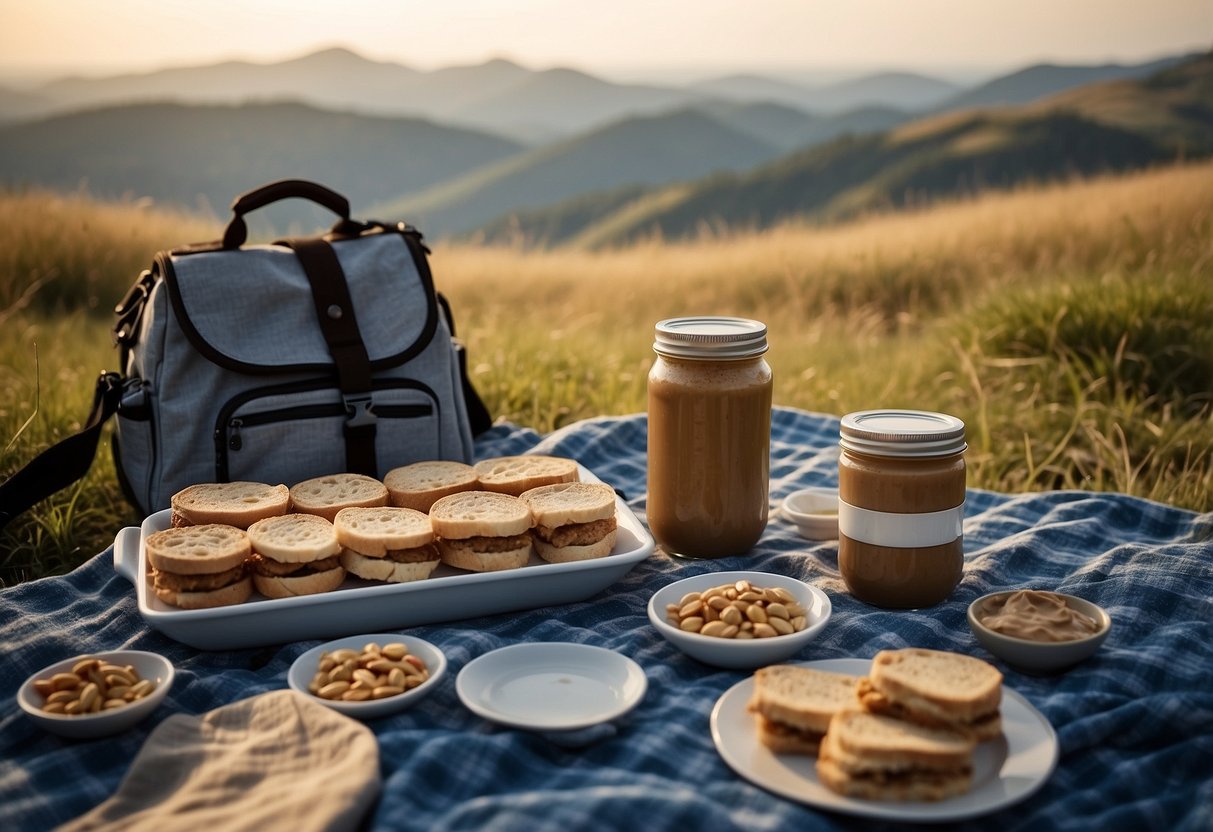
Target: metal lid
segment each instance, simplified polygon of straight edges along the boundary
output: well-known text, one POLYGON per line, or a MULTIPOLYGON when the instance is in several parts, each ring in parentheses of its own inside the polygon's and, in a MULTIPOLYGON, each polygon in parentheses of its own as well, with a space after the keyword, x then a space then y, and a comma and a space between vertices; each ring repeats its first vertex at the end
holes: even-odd
POLYGON ((908 410, 872 410, 848 414, 841 420, 840 445, 843 449, 878 455, 904 457, 947 456, 963 452, 967 447, 964 436, 964 424, 960 419, 946 414, 908 410))
POLYGON ((666 356, 717 360, 747 358, 761 355, 767 351, 767 326, 761 322, 749 319, 719 316, 699 316, 666 319, 656 323, 654 349, 658 354, 666 356))

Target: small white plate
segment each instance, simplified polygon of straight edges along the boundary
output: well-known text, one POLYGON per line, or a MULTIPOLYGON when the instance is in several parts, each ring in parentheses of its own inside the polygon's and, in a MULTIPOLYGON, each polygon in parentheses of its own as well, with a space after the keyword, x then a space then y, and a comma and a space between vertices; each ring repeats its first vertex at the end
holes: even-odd
POLYGON ((521 643, 491 651, 469 662, 456 677, 456 690, 463 704, 482 718, 504 725, 531 730, 561 731, 578 729, 615 719, 628 712, 640 702, 647 690, 647 680, 642 669, 632 660, 612 650, 578 643, 521 643))
MULTIPOLYGON (((786 799, 845 814, 916 823, 954 821, 985 815, 1028 798, 1047 781, 1058 761, 1057 737, 1048 720, 1021 695, 1004 686, 1001 710, 1004 736, 978 745, 974 753, 972 787, 966 794, 936 802, 907 802, 864 800, 841 796, 829 790, 819 781, 815 769, 816 757, 802 755, 776 754, 758 741, 754 717, 746 708, 754 688, 752 676, 730 688, 719 698, 710 716, 712 738, 721 757, 739 776, 786 799)), ((800 663, 809 668, 858 676, 867 675, 871 662, 865 659, 835 659, 800 663)))
POLYGON ((367 634, 347 637, 325 643, 309 650, 296 659, 288 671, 288 686, 293 689, 338 712, 360 719, 375 718, 402 711, 412 706, 433 691, 444 676, 448 663, 442 651, 430 642, 412 636, 397 634, 367 634), (313 696, 307 688, 316 673, 322 653, 348 648, 360 651, 367 643, 376 643, 381 646, 395 642, 403 643, 412 655, 416 655, 425 663, 430 675, 425 682, 401 694, 383 699, 360 702, 328 700, 313 696))
POLYGON ((839 493, 837 489, 831 488, 812 487, 795 491, 787 495, 781 505, 783 516, 797 526, 799 533, 805 538, 815 540, 835 540, 839 538, 838 521, 838 509, 839 493))

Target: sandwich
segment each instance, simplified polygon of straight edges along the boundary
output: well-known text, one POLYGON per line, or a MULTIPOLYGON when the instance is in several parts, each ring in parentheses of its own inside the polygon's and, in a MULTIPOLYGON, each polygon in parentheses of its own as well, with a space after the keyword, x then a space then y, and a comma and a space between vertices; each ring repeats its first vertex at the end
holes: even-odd
POLYGON ((754 689, 748 708, 758 719, 758 740, 776 753, 816 755, 833 716, 842 709, 857 707, 855 692, 859 677, 828 672, 792 665, 774 665, 758 669, 754 675, 754 689))
POLYGON ((202 609, 242 603, 251 596, 252 584, 246 570, 246 561, 251 553, 249 538, 244 530, 221 524, 204 524, 163 530, 149 535, 145 542, 147 563, 152 569, 153 592, 165 603, 184 609, 202 609))
POLYGON ((480 489, 478 477, 472 466, 457 461, 424 461, 392 469, 383 479, 389 493, 390 505, 427 512, 437 499, 451 494, 480 489))
POLYGON ((546 561, 554 563, 584 560, 601 557, 610 553, 616 542, 616 498, 614 490, 605 484, 570 482, 541 486, 523 492, 519 498, 530 508, 534 525, 532 532, 535 548, 539 556, 546 561))
POLYGON ((347 507, 377 507, 387 505, 389 496, 386 486, 378 480, 364 475, 348 473, 338 473, 306 480, 293 486, 289 491, 292 511, 319 516, 331 522, 340 510, 347 507))
POLYGON ((340 547, 333 524, 324 518, 309 514, 289 514, 258 521, 250 526, 247 533, 253 552, 249 562, 255 588, 268 598, 283 598, 327 592, 337 588, 344 581, 345 571, 339 560, 340 547))
POLYGON ((570 459, 538 455, 525 455, 492 458, 476 463, 474 468, 483 490, 518 496, 530 489, 543 485, 579 481, 579 474, 576 462, 570 459))
POLYGON ((831 719, 816 765, 817 776, 826 787, 843 796, 877 800, 928 801, 940 800, 967 792, 972 782, 972 757, 975 741, 950 730, 931 728, 855 709, 844 709, 831 719))
POLYGON ((430 510, 429 514, 442 561, 454 567, 479 572, 496 571, 522 567, 528 563, 533 548, 531 535, 532 519, 529 507, 517 497, 491 492, 473 491, 446 496, 436 501, 430 510))
POLYGON ((409 508, 393 507, 367 508, 343 508, 334 519, 334 526, 341 549, 340 563, 349 573, 365 579, 401 583, 428 578, 440 561, 440 555, 434 543, 434 535, 428 515, 409 508))
POLYGON ((868 676, 860 682, 857 693, 861 706, 869 711, 931 727, 952 729, 978 741, 996 738, 1002 731, 1000 710, 1003 675, 988 662, 962 654, 918 648, 880 651, 873 660, 868 676))
POLYGON ((171 526, 176 527, 210 524, 223 524, 245 529, 252 523, 263 518, 285 514, 289 508, 289 489, 284 485, 271 485, 254 482, 235 481, 226 483, 207 483, 192 485, 174 494, 171 499, 171 526))

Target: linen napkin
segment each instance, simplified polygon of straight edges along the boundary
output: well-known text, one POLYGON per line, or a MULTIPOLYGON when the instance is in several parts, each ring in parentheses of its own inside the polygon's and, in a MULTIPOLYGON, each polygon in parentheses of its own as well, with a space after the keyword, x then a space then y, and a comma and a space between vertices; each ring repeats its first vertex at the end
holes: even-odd
POLYGON ((374 735, 365 726, 291 690, 279 690, 255 696, 197 716, 178 714, 167 718, 151 732, 114 795, 89 812, 59 828, 65 832, 100 830, 162 832, 166 829, 264 830, 354 830, 379 795, 380 783, 378 748, 374 735))

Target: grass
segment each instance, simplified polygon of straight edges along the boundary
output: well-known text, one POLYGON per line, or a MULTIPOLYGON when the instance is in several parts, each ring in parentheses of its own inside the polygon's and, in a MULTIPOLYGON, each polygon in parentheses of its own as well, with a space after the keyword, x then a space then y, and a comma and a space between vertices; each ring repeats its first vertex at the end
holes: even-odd
MULTIPOLYGON (((1069 488, 1123 492, 1206 512, 1213 506, 1213 165, 1205 164, 998 194, 828 227, 789 225, 765 232, 705 237, 688 243, 645 242, 617 250, 526 250, 441 245, 432 257, 436 280, 453 305, 460 333, 468 340, 474 381, 496 416, 546 431, 588 416, 643 411, 653 322, 679 314, 739 314, 761 318, 770 326, 776 403, 835 414, 877 406, 914 407, 952 412, 969 424, 970 485, 1009 492, 1069 488)), ((157 248, 217 236, 217 227, 133 205, 109 205, 29 193, 1 198, 0 295, 6 325, 0 332, 0 435, 6 443, 0 474, 11 472, 56 438, 71 433, 87 412, 94 374, 117 360, 107 352, 109 317, 96 312, 116 300, 157 248), (58 216, 59 235, 47 232, 29 217, 58 216)), ((47 501, 12 524, 0 544, 0 581, 11 583, 68 569, 110 543, 118 526, 135 521, 119 496, 108 454, 102 452, 83 487, 47 501)))

